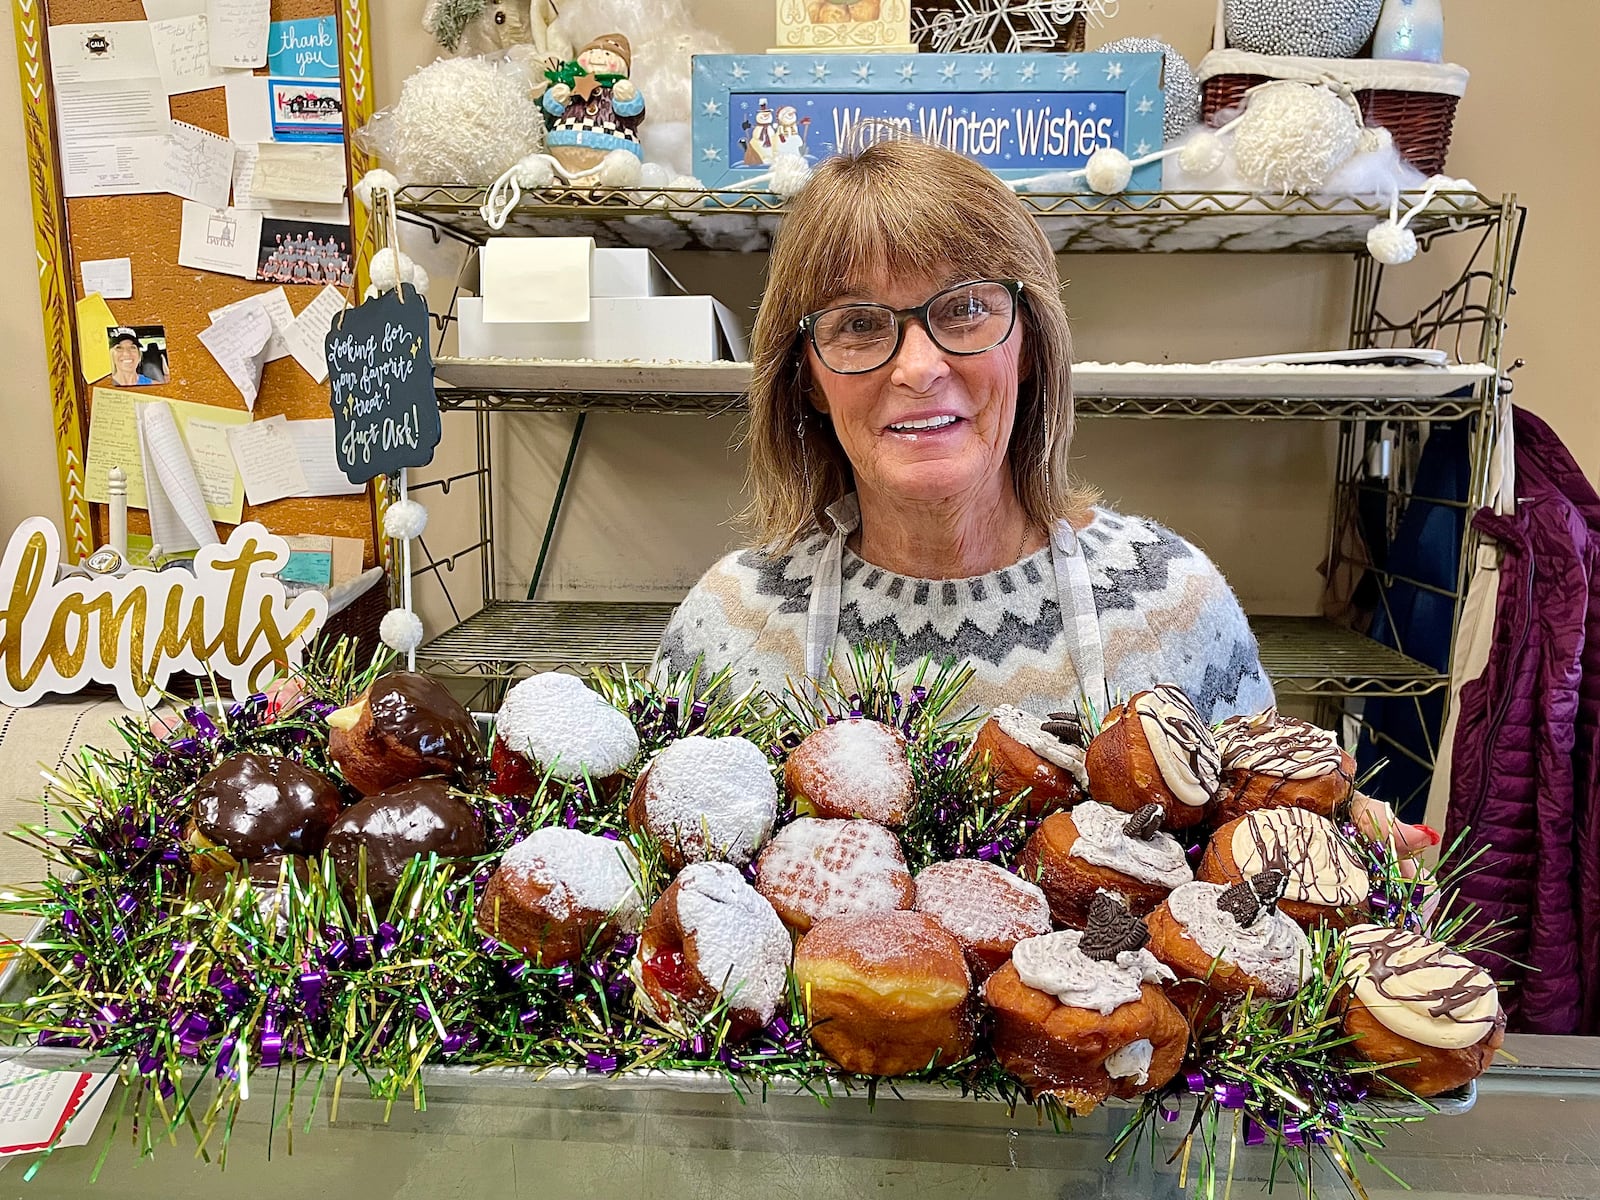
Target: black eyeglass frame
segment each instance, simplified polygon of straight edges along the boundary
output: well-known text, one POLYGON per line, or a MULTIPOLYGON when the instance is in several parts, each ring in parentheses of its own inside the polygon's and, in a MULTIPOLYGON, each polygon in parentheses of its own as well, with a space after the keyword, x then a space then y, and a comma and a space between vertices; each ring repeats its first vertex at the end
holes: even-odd
POLYGON ((808 340, 820 363, 833 374, 852 375, 869 373, 893 362, 902 347, 907 323, 916 319, 934 345, 944 353, 963 357, 986 353, 1005 342, 1014 330, 1025 291, 1024 281, 1004 279, 977 279, 954 284, 940 290, 919 306, 897 310, 876 302, 855 302, 836 305, 804 315, 798 323, 797 333, 808 340), (1004 333, 991 345, 978 350, 955 350, 944 345, 928 321, 928 312, 935 302, 953 292, 981 284, 1001 285, 1012 294, 1013 302, 1009 323, 1004 333), (841 370, 828 363, 816 339, 816 323, 830 312, 863 307, 870 307, 888 311, 896 322, 896 334, 893 346, 885 358, 874 366, 855 370, 841 370))

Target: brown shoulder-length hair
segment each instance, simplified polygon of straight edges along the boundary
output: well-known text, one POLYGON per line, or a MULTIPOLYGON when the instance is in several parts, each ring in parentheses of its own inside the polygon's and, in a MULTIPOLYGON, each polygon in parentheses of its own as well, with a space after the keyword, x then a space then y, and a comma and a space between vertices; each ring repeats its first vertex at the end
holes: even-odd
POLYGON ((750 342, 753 372, 749 398, 747 491, 752 500, 740 520, 757 544, 785 550, 822 523, 826 508, 854 488, 852 467, 830 426, 810 404, 810 366, 797 332, 801 318, 886 276, 926 276, 949 271, 964 279, 1014 279, 1023 282, 1021 374, 1009 459, 1014 487, 1028 517, 1046 530, 1064 518, 1081 522, 1097 495, 1069 478, 1068 457, 1074 428, 1070 334, 1052 250, 1043 232, 1013 192, 992 173, 958 154, 913 138, 894 137, 824 161, 790 204, 771 254, 769 276, 750 342))

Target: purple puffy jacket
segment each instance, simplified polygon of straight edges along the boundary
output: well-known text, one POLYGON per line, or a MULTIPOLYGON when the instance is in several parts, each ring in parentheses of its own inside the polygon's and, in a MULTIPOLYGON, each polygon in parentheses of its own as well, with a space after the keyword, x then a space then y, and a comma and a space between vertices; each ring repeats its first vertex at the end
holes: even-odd
POLYGON ((1478 929, 1499 922, 1507 932, 1479 962, 1509 985, 1503 997, 1511 1029, 1532 1034, 1600 1034, 1600 680, 1600 498, 1549 425, 1518 407, 1515 412, 1516 515, 1503 518, 1486 509, 1475 515, 1474 526, 1499 544, 1502 554, 1492 649, 1483 676, 1462 686, 1444 845, 1469 830, 1462 858, 1481 848, 1483 854, 1461 887, 1461 899, 1479 905, 1478 929))

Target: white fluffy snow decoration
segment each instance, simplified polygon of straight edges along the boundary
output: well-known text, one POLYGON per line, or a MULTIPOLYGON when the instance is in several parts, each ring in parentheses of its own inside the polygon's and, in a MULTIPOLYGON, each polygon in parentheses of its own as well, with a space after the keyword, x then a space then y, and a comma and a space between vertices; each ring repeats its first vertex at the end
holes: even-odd
POLYGON ((384 532, 389 539, 408 540, 418 537, 424 532, 428 522, 428 511, 424 505, 414 500, 404 499, 392 503, 384 514, 384 532))
POLYGON ((672 170, 664 164, 659 162, 646 161, 640 166, 639 186, 649 188, 665 188, 672 179, 672 170))
POLYGON ((409 609, 398 608, 390 610, 381 620, 379 632, 383 644, 402 654, 410 653, 420 645, 423 634, 423 626, 419 617, 409 609))
POLYGON ((372 206, 372 196, 375 191, 386 191, 392 194, 400 188, 400 182, 394 174, 386 170, 380 168, 369 171, 352 189, 352 194, 361 205, 370 210, 372 206))
POLYGON ((393 289, 400 282, 413 282, 416 268, 414 261, 407 255, 389 246, 374 253, 369 266, 369 277, 373 285, 381 292, 393 289))
POLYGON ((1398 265, 1411 261, 1419 251, 1415 233, 1391 220, 1386 220, 1369 231, 1367 238, 1367 246, 1374 259, 1386 265, 1398 265))
POLYGON ((1371 126, 1361 129, 1358 141, 1358 152, 1365 153, 1380 153, 1393 145, 1393 135, 1387 128, 1380 126, 1371 126))
POLYGON ((629 37, 633 53, 630 76, 645 99, 646 114, 638 132, 646 160, 667 164, 675 173, 689 168, 691 156, 689 131, 692 114, 692 55, 729 53, 732 47, 725 39, 697 25, 690 12, 690 0, 558 0, 560 15, 550 26, 550 36, 580 48, 594 38, 615 31, 629 37))
POLYGON ((1183 146, 1177 157, 1184 171, 1194 176, 1208 176, 1221 167, 1227 156, 1227 147, 1220 136, 1210 130, 1202 129, 1195 132, 1183 146))
POLYGON ((811 176, 812 168, 799 153, 781 153, 775 156, 772 164, 770 190, 774 194, 786 199, 793 197, 802 189, 811 176))
POLYGON ((596 176, 599 183, 606 187, 620 188, 631 187, 638 183, 641 175, 642 165, 637 157, 629 151, 620 149, 609 152, 599 165, 596 176))
POLYGON ((682 203, 690 203, 695 197, 695 193, 704 190, 704 184, 696 177, 689 174, 678 174, 668 184, 672 197, 682 203))
POLYGON ((1328 88, 1290 81, 1275 81, 1252 93, 1243 119, 1234 134, 1234 158, 1240 173, 1257 189, 1281 194, 1321 191, 1330 175, 1355 152, 1361 128, 1351 105, 1328 88))
POLYGON ((512 61, 477 58, 440 59, 407 77, 396 105, 378 114, 360 133, 360 143, 394 165, 402 176, 413 180, 488 185, 511 165, 543 147, 544 119, 532 91, 533 79, 528 69, 512 61))
POLYGON ((1130 160, 1126 154, 1114 148, 1102 147, 1091 155, 1085 167, 1085 180, 1093 191, 1103 195, 1115 195, 1125 190, 1131 180, 1133 168, 1130 160))

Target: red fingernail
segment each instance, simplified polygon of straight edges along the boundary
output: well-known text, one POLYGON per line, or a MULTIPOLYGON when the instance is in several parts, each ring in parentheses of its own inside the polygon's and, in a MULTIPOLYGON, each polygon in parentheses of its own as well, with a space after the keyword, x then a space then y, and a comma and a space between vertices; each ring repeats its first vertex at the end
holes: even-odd
POLYGON ((1430 840, 1430 845, 1438 845, 1442 840, 1442 836, 1426 824, 1420 824, 1415 827, 1424 832, 1430 840))

